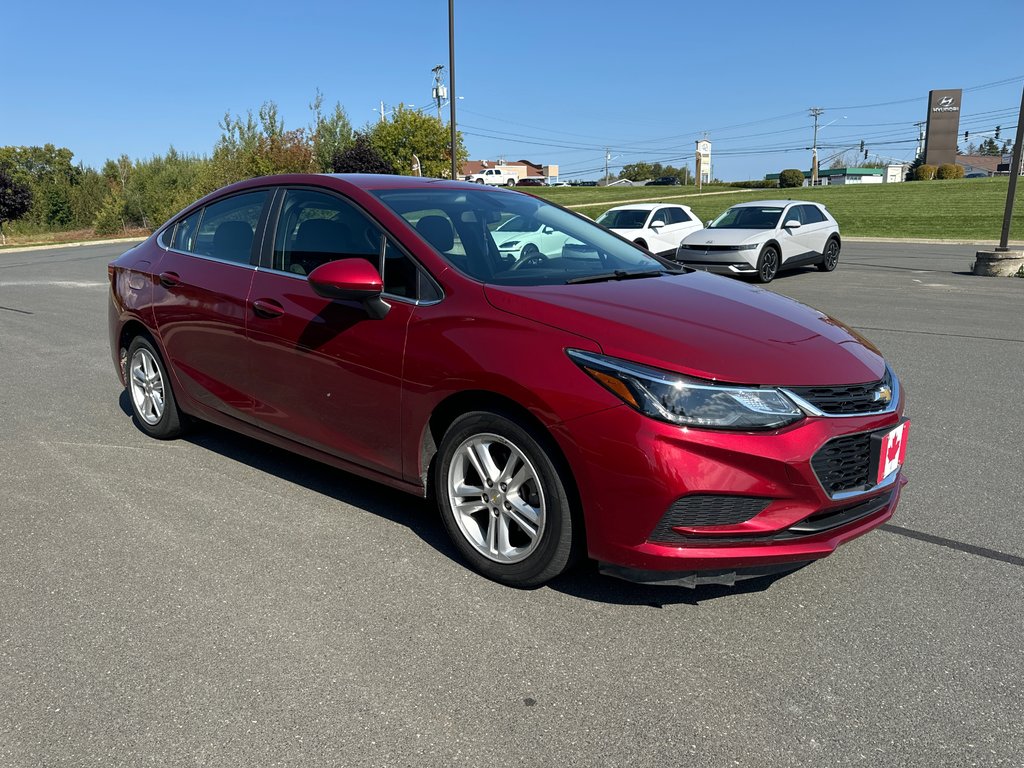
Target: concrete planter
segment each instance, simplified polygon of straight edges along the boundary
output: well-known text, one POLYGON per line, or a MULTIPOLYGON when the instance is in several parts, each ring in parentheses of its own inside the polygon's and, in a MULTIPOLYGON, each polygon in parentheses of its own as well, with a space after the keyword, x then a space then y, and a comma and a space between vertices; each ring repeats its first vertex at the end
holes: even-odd
POLYGON ((978 251, 973 269, 973 274, 983 276, 999 276, 1003 277, 1014 276, 1024 265, 1024 251, 978 251))

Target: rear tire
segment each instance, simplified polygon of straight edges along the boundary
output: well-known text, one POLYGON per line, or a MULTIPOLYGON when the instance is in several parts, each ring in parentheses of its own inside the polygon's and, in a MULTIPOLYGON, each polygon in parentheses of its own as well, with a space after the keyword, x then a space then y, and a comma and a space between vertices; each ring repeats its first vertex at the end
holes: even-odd
POLYGON ((506 185, 508 187, 513 187, 517 184, 515 179, 511 179, 507 180, 506 185))
POLYGON ((538 587, 566 570, 577 557, 578 532, 564 480, 544 443, 529 430, 499 414, 478 410, 461 416, 449 427, 441 443, 435 465, 434 486, 442 521, 457 549, 474 570, 495 581, 518 588, 538 587))
POLYGON ((826 272, 834 271, 838 263, 840 251, 840 244, 835 238, 831 238, 826 245, 822 261, 816 265, 819 271, 826 272))
POLYGON ((127 354, 127 383, 133 416, 136 423, 147 434, 158 439, 171 439, 179 437, 185 430, 185 423, 176 403, 170 380, 159 352, 145 336, 136 336, 130 343, 127 354))

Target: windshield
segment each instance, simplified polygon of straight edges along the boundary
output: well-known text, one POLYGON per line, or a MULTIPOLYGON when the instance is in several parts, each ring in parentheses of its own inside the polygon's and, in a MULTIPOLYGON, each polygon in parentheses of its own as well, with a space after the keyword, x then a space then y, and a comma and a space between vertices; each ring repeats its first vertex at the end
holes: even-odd
POLYGON ((606 212, 597 218, 597 222, 610 229, 638 229, 643 228, 650 212, 648 210, 636 209, 614 209, 606 212))
POLYGON ((739 206, 728 209, 709 225, 708 229, 774 229, 777 225, 783 209, 776 206, 739 206))
POLYGON ((459 271, 483 282, 507 285, 534 285, 561 284, 594 278, 621 279, 642 274, 658 274, 669 269, 665 264, 586 219, 532 196, 507 191, 435 188, 424 189, 377 190, 372 193, 417 231, 423 240, 459 271), (528 223, 536 224, 532 229, 521 229, 528 223))

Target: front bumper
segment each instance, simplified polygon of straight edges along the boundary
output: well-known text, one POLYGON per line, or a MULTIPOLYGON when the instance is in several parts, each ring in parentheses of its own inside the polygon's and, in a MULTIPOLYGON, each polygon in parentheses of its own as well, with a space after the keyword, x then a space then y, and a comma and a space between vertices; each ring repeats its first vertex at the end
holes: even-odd
POLYGON ((866 533, 891 518, 906 480, 899 469, 878 485, 834 499, 825 491, 812 466, 812 458, 830 439, 891 428, 901 420, 902 402, 895 412, 849 418, 809 417, 785 429, 764 433, 734 433, 684 428, 652 420, 623 405, 562 424, 554 432, 572 466, 578 484, 586 525, 589 555, 612 574, 649 582, 688 578, 694 572, 720 578, 713 583, 732 583, 750 569, 800 564, 825 557, 845 542, 866 533), (724 498, 757 502, 753 513, 730 520, 710 520, 714 524, 665 525, 666 514, 682 501, 724 498), (651 578, 641 572, 665 572, 666 579, 651 578))

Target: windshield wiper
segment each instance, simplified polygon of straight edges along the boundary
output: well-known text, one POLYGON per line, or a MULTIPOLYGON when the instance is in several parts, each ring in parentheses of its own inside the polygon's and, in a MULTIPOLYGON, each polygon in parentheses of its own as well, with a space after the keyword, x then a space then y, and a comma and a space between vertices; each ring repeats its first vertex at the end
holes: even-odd
POLYGON ((623 270, 615 270, 610 272, 572 278, 566 281, 566 284, 573 284, 621 280, 652 277, 656 277, 671 273, 665 270, 651 270, 630 272, 623 270))

